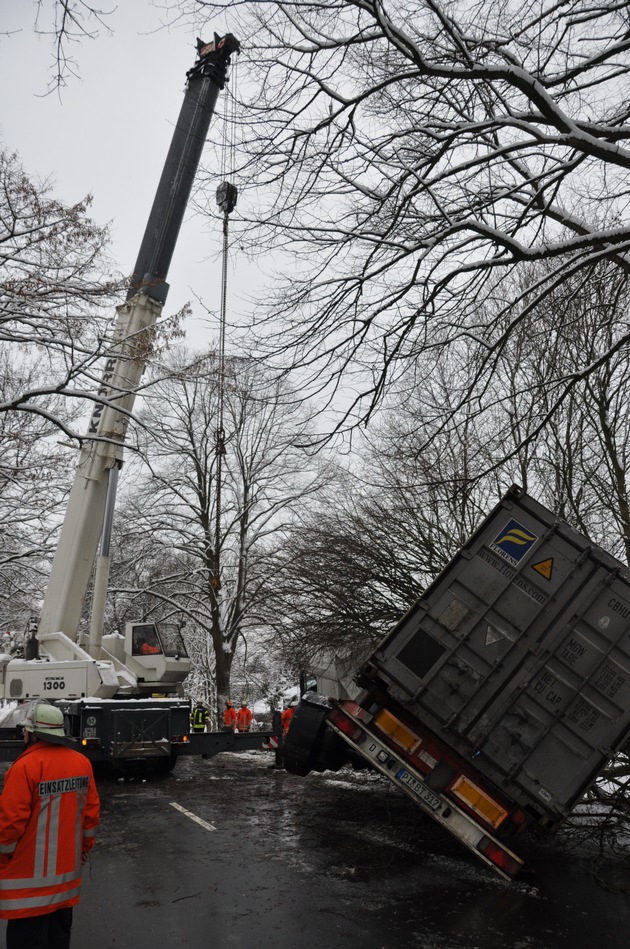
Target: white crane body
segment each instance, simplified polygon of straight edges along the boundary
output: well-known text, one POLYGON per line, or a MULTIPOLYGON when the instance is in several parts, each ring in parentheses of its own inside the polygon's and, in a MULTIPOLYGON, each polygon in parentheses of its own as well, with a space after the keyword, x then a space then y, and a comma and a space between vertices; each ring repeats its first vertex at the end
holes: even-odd
POLYGON ((103 637, 103 618, 109 571, 109 544, 117 478, 123 459, 123 449, 141 378, 152 349, 152 329, 160 318, 168 291, 167 274, 219 91, 224 87, 231 54, 239 50, 239 42, 230 34, 220 39, 216 34, 213 44, 198 43, 198 60, 188 74, 186 92, 129 287, 127 300, 118 309, 100 386, 79 460, 38 624, 32 623, 25 637, 23 655, 0 654, 0 698, 22 700, 38 697, 53 699, 111 699, 115 697, 179 692, 190 667, 180 631, 146 621, 127 624, 124 636, 114 633, 103 637), (77 634, 95 561, 97 565, 93 596, 92 619, 89 636, 77 634))

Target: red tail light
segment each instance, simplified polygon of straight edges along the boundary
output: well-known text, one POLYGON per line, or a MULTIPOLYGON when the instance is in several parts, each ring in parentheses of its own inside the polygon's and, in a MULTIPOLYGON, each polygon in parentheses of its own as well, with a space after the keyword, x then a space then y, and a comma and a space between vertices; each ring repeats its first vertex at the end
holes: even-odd
POLYGON ((515 877, 522 866, 522 862, 511 853, 489 838, 485 836, 479 842, 476 848, 499 869, 503 871, 508 877, 515 877))
POLYGON ((341 714, 331 714, 331 719, 337 729, 345 734, 354 741, 359 740, 363 735, 362 730, 350 719, 341 714))

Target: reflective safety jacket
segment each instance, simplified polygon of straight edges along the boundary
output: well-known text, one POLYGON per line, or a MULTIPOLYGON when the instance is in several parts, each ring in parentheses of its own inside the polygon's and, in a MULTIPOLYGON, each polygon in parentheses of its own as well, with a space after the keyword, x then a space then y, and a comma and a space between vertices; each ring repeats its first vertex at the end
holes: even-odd
POLYGON ((253 716, 251 710, 246 707, 238 709, 237 716, 237 725, 239 733, 249 731, 253 716))
POLYGON ((204 731, 206 725, 209 717, 208 711, 202 706, 195 706, 192 711, 190 717, 193 731, 204 731))
POLYGON ((0 918, 8 919, 43 915, 58 909, 77 905, 80 895, 82 857, 91 851, 99 819, 100 805, 90 761, 69 747, 36 740, 28 746, 6 773, 3 793, 0 797, 0 918))
POLYGON ((295 709, 293 707, 289 707, 282 712, 281 718, 283 730, 283 735, 287 734, 295 709))
POLYGON ((233 729, 237 727, 237 713, 233 706, 229 705, 226 709, 224 713, 224 725, 229 728, 233 729))

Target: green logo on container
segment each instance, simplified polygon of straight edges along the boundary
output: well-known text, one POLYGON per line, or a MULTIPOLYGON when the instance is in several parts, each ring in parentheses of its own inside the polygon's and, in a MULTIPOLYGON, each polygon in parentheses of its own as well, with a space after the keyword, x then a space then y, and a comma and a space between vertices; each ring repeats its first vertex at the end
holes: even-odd
POLYGON ((513 519, 508 522, 506 526, 489 546, 494 551, 511 564, 517 566, 523 558, 531 549, 538 537, 525 529, 522 525, 513 519))

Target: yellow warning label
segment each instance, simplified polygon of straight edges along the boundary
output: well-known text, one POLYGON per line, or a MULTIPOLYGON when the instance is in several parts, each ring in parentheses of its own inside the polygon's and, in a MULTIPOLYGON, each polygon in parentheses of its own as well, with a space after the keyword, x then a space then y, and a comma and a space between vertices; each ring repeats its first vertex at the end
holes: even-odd
POLYGON ((531 565, 533 569, 546 579, 551 580, 553 565, 553 558, 548 559, 531 565))

